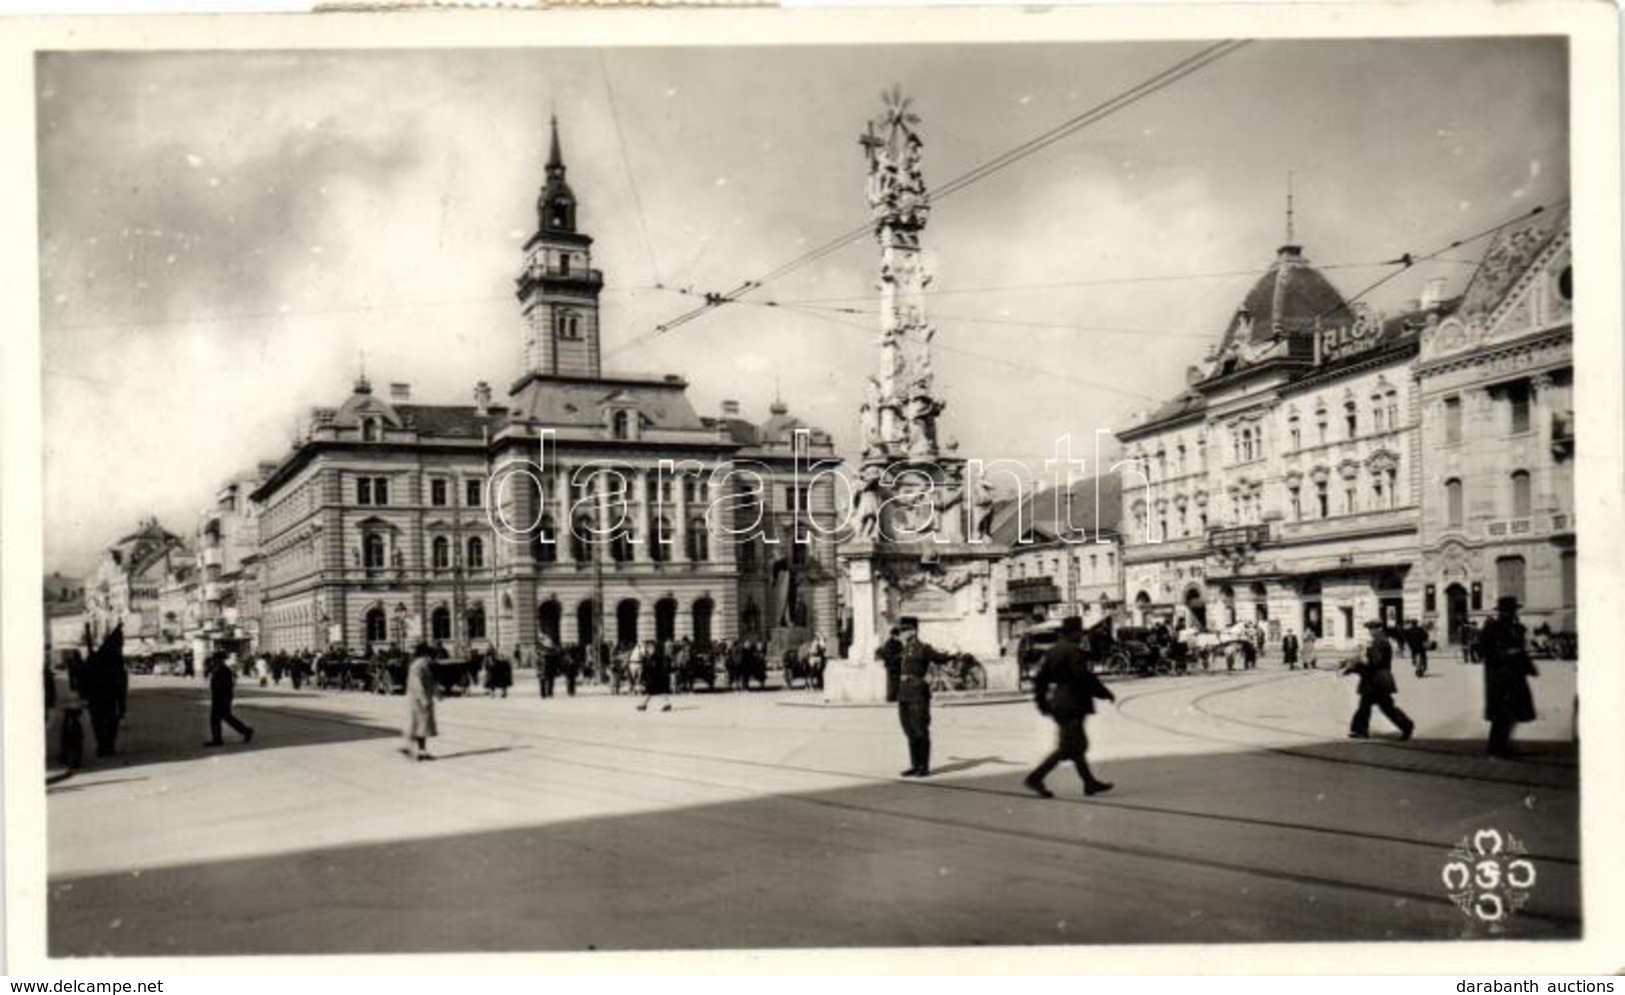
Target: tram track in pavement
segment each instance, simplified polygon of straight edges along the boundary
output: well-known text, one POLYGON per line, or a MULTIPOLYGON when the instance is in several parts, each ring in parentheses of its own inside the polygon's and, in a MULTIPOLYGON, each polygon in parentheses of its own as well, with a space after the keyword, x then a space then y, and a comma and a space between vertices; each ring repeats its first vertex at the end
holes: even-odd
MULTIPOLYGON (((1360 767, 1404 774, 1499 784, 1528 788, 1577 792, 1578 784, 1557 784, 1512 776, 1499 776, 1481 772, 1454 770, 1436 770, 1367 758, 1332 756, 1300 747, 1272 745, 1241 738, 1218 736, 1151 720, 1126 710, 1127 705, 1172 694, 1188 689, 1185 684, 1121 697, 1118 703, 1118 713, 1121 718, 1143 727, 1192 739, 1233 747, 1241 747, 1323 764, 1360 767)), ((1299 677, 1305 672, 1298 671, 1235 683, 1196 696, 1188 704, 1193 711, 1215 722, 1323 743, 1325 738, 1298 730, 1240 718, 1214 711, 1204 706, 1209 700, 1299 677)), ((1360 741, 1363 749, 1390 751, 1395 757, 1417 753, 1470 762, 1476 759, 1455 751, 1436 749, 1420 744, 1393 742, 1373 739, 1360 741)), ((1552 764, 1556 767, 1574 769, 1572 764, 1552 764)))
MULTIPOLYGON (((607 750, 623 754, 726 765, 732 767, 834 778, 848 785, 857 782, 875 786, 890 785, 1036 802, 1025 791, 943 780, 920 780, 900 783, 896 777, 849 770, 750 759, 689 750, 676 750, 530 730, 500 729, 442 715, 437 720, 446 729, 488 736, 497 732, 503 739, 502 747, 512 748, 524 740, 550 742, 572 747, 607 750)), ((1119 797, 1046 801, 1101 808, 1200 821, 1329 836, 1381 844, 1438 849, 1437 840, 1255 816, 1202 812, 1128 801, 1119 797)), ((736 792, 747 798, 761 794, 758 789, 681 774, 643 774, 650 778, 736 792)), ((458 771, 458 776, 496 784, 534 784, 524 777, 483 769, 458 771)), ((257 706, 284 719, 341 725, 353 725, 353 717, 284 712, 273 707, 257 706)), ((1264 747, 1251 743, 1197 736, 1210 741, 1238 745, 1307 760, 1324 760, 1316 755, 1264 747)), ((584 769, 628 775, 628 767, 551 757, 584 769)), ((1287 678, 1281 675, 1209 692, 1196 700, 1287 678)), ((1578 859, 1555 854, 1534 854, 1530 857, 1551 863, 1578 866, 1578 859)), ((1345 764, 1376 767, 1399 774, 1434 773, 1387 765, 1366 764, 1350 760, 1345 764)), ((1173 693, 1184 688, 1165 688, 1128 698, 1125 702, 1173 693)), ((1122 717, 1160 731, 1185 733, 1173 727, 1122 717)), ((873 814, 898 814, 886 808, 864 808, 873 814)), ((310 771, 330 771, 332 766, 311 764, 310 771)), ((805 799, 805 795, 787 794, 777 797, 805 799)), ((908 816, 929 822, 932 817, 908 816)), ((1529 786, 1524 782, 1496 782, 1529 786)), ((713 731, 731 727, 709 726, 713 731)))

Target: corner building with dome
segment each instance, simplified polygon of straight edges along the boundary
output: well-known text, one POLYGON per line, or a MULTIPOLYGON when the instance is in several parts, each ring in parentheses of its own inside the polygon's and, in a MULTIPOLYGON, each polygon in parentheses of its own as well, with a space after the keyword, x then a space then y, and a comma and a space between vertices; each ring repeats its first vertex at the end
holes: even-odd
POLYGON ((829 435, 800 421, 778 400, 763 423, 745 419, 737 402, 724 400, 715 415, 701 415, 690 402, 682 376, 607 373, 601 368, 600 271, 592 267, 592 238, 577 227, 577 199, 568 184, 555 121, 535 234, 527 241, 516 290, 522 318, 523 368, 503 399, 479 382, 469 404, 420 404, 404 382, 377 392, 363 375, 342 404, 312 410, 308 428, 252 496, 261 509, 263 650, 388 649, 424 639, 452 650, 495 649, 528 662, 542 632, 564 646, 689 638, 702 645, 718 639, 758 638, 782 648, 821 634, 834 646, 837 621, 834 544, 826 535, 797 544, 793 525, 799 515, 827 525, 836 517, 831 480, 795 476, 798 445, 802 466, 834 457, 829 435))
POLYGON ((1385 315, 1348 302, 1296 245, 1286 245, 1246 296, 1203 362, 1187 369, 1187 390, 1117 432, 1126 457, 1145 472, 1123 470, 1122 553, 1125 605, 1138 621, 1221 629, 1245 621, 1258 621, 1273 641, 1285 632, 1316 631, 1330 650, 1355 646, 1367 620, 1381 618, 1391 629, 1425 615, 1419 558, 1423 477, 1419 395, 1413 371, 1424 330, 1455 311, 1459 301, 1442 299, 1438 282, 1401 314, 1385 315))

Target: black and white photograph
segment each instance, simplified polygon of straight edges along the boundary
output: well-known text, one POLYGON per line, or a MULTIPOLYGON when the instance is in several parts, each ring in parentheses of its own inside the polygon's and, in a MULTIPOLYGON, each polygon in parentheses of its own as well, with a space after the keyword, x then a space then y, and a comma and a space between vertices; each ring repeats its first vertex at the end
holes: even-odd
POLYGON ((1417 31, 1256 10, 1090 32, 1090 14, 1008 15, 775 13, 668 34, 572 20, 414 22, 375 46, 360 29, 238 20, 181 34, 56 33, 28 56, 28 176, 26 324, 8 333, 7 384, 29 380, 8 433, 6 522, 8 924, 44 964, 186 963, 396 955, 809 955, 857 965, 890 951, 918 970, 996 947, 1007 963, 1077 969, 1108 948, 1123 971, 1269 946, 1275 966, 1378 971, 1400 947, 1439 965, 1569 956, 1595 974, 1618 968, 1589 949, 1619 917, 1601 874, 1618 831, 1619 250, 1617 119, 1599 131, 1585 4, 1555 5, 1417 31))

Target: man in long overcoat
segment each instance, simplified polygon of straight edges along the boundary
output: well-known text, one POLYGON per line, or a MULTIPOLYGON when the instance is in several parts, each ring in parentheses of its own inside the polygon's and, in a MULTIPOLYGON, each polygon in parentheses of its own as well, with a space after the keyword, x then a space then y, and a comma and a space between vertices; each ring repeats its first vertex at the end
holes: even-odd
POLYGON ((406 693, 408 708, 406 735, 409 745, 403 749, 414 761, 433 760, 427 752, 427 739, 438 735, 435 708, 436 683, 432 662, 433 650, 426 644, 420 643, 415 650, 406 674, 406 693))
POLYGON ((223 746, 221 725, 230 725, 243 739, 244 744, 250 742, 254 735, 254 730, 235 717, 232 710, 236 677, 224 653, 216 653, 209 677, 211 702, 209 725, 211 737, 204 746, 223 746))
POLYGON ((905 777, 925 777, 929 775, 931 744, 929 731, 931 692, 929 677, 931 664, 943 657, 941 653, 918 638, 918 620, 904 617, 898 626, 902 644, 899 666, 898 706, 900 722, 907 740, 911 766, 900 774, 905 777))
POLYGON ((671 672, 673 644, 669 641, 664 644, 654 644, 652 651, 648 652, 642 664, 642 674, 646 698, 637 707, 639 711, 646 711, 653 698, 658 694, 663 700, 661 711, 666 712, 671 711, 671 672))
POLYGON ((1297 665, 1300 645, 1298 636, 1289 630, 1282 638, 1282 650, 1283 660, 1290 669, 1296 669, 1297 665))
POLYGON ((1484 624, 1477 647, 1478 654, 1484 666, 1485 718, 1490 724, 1487 752, 1492 756, 1502 757, 1511 756, 1510 738, 1516 723, 1533 721, 1536 717, 1528 677, 1538 676, 1527 649, 1525 627, 1518 621, 1517 611, 1521 607, 1515 597, 1505 595, 1497 601, 1497 615, 1484 624))
POLYGON ((1109 791, 1114 785, 1096 778, 1086 761, 1087 741, 1084 720, 1094 712, 1094 699, 1115 700, 1115 696, 1090 669, 1087 656, 1080 645, 1083 635, 1082 619, 1074 616, 1064 620, 1057 641, 1046 653, 1034 681, 1035 700, 1039 711, 1056 722, 1058 737, 1057 746, 1022 782, 1030 790, 1042 797, 1054 797, 1044 783, 1046 776, 1063 761, 1072 761, 1081 778, 1086 796, 1109 791))
POLYGON ((89 716, 98 756, 109 756, 114 753, 119 723, 122 716, 122 703, 127 692, 128 678, 124 667, 122 622, 108 634, 91 656, 85 669, 85 678, 80 689, 89 716))
POLYGON ((1402 740, 1410 740, 1416 724, 1392 702, 1397 689, 1392 670, 1393 648, 1382 622, 1373 620, 1366 623, 1370 641, 1366 648, 1363 662, 1342 668, 1344 672, 1358 673, 1359 679, 1357 689, 1359 704, 1351 722, 1349 736, 1353 738, 1369 738, 1370 714, 1375 707, 1400 730, 1402 740))

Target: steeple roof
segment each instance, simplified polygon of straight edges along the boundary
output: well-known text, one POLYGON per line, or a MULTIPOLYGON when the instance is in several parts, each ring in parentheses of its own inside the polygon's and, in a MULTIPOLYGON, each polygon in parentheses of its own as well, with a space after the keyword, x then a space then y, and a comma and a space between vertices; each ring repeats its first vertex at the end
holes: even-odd
POLYGON ((573 234, 576 230, 576 199, 565 178, 566 168, 563 161, 556 116, 550 122, 551 133, 549 158, 546 168, 546 181, 538 199, 537 207, 540 233, 560 232, 573 234))

